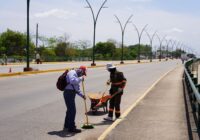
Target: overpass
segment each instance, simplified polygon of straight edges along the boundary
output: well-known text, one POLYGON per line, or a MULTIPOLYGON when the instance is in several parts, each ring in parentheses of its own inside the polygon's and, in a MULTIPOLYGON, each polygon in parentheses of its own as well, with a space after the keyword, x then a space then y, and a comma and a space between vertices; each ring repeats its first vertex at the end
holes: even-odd
MULTIPOLYGON (((65 109, 64 103, 62 95, 55 89, 55 82, 60 72, 47 73, 16 76, 14 77, 0 77, 0 84, 1 89, 0 100, 0 109, 1 113, 0 118, 0 131, 1 139, 43 139, 53 139, 51 140, 60 139, 133 139, 182 139, 198 139, 198 125, 193 118, 196 118, 196 122, 198 122, 198 108, 194 108, 198 105, 198 94, 191 91, 198 84, 192 82, 197 81, 194 62, 186 63, 185 68, 184 67, 179 60, 168 61, 149 63, 144 63, 140 64, 132 63, 125 65, 118 65, 118 69, 124 72, 128 80, 128 83, 122 101, 122 114, 121 118, 112 123, 102 121, 106 115, 101 109, 96 116, 89 113, 89 120, 95 127, 95 129, 89 130, 83 130, 81 134, 73 135, 62 131, 63 119, 64 119, 65 109), (183 74, 184 70, 186 81, 183 85, 183 74), (190 94, 187 93, 189 87, 190 94), (192 103, 192 108, 190 108, 190 103, 192 103)), ((108 78, 108 74, 104 67, 104 62, 103 67, 89 68, 87 77, 85 83, 87 93, 103 91, 105 87, 105 82, 108 78)), ((83 104, 81 99, 77 97, 76 99, 77 105, 77 114, 76 121, 78 128, 85 122, 83 104)), ((87 98, 88 109, 90 106, 90 102, 87 98)))
POLYGON ((199 64, 199 59, 196 60, 191 60, 185 63, 184 67, 180 66, 176 68, 168 73, 152 88, 146 93, 144 93, 144 98, 140 99, 130 107, 130 111, 125 114, 120 121, 120 119, 114 122, 99 138, 99 140, 103 139, 110 140, 132 139, 137 140, 145 139, 146 140, 189 140, 198 140, 200 135, 200 105, 199 107, 200 100, 200 96, 199 92, 200 90, 198 70, 199 64))

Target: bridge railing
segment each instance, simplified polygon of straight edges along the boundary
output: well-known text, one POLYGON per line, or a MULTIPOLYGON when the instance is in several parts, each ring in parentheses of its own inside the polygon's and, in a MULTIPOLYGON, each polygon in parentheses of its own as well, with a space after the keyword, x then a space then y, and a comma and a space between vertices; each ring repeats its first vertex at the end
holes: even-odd
POLYGON ((200 132, 200 85, 198 83, 198 67, 200 60, 200 59, 192 59, 188 61, 184 64, 184 77, 188 92, 191 104, 194 117, 195 122, 197 127, 198 132, 200 132))

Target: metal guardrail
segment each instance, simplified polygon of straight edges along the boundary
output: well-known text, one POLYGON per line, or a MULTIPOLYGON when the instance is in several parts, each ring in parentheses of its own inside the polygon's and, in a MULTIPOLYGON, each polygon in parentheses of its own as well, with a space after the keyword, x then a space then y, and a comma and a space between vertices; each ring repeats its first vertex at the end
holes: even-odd
MULTIPOLYGON (((184 72, 185 76, 184 74, 185 81, 187 88, 191 104, 195 121, 197 127, 197 131, 200 132, 200 85, 198 83, 198 75, 195 77, 192 70, 193 68, 193 64, 198 62, 199 64, 200 60, 200 59, 192 59, 188 61, 184 64, 184 72)), ((197 72, 198 74, 198 70, 197 68, 197 72)))

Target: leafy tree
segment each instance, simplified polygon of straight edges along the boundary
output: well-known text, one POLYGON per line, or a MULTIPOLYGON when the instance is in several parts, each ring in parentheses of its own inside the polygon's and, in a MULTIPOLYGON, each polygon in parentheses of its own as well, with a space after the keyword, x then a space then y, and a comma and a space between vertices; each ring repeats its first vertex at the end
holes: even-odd
POLYGON ((56 37, 51 37, 47 39, 48 43, 48 48, 55 48, 58 42, 56 37))
POLYGON ((66 54, 66 50, 69 45, 70 44, 65 42, 61 42, 59 43, 58 43, 55 49, 55 54, 58 56, 65 56, 66 54))
POLYGON ((65 54, 68 58, 72 60, 73 57, 77 57, 78 55, 78 50, 73 47, 75 46, 70 45, 68 46, 67 47, 65 51, 65 54))
POLYGON ((78 50, 77 49, 79 56, 81 60, 88 60, 88 58, 90 58, 92 54, 91 43, 90 41, 86 40, 80 40, 76 42, 75 41, 75 46, 78 46, 76 47, 78 50))
POLYGON ((130 57, 130 59, 136 59, 137 57, 138 46, 136 45, 132 45, 128 46, 129 52, 128 50, 130 57))
MULTIPOLYGON (((26 42, 26 34, 25 34, 18 32, 13 31, 9 29, 7 29, 7 31, 2 33, 0 37, 0 46, 2 47, 0 47, 2 51, 2 53, 4 53, 9 56, 13 56, 13 55, 17 56, 17 55, 21 56, 25 56, 26 42)), ((30 54, 34 54, 34 45, 31 41, 30 44, 30 54)))
POLYGON ((69 42, 69 40, 70 36, 66 33, 64 33, 64 35, 57 38, 57 41, 60 43, 65 42, 65 43, 69 42))
MULTIPOLYGON (((151 53, 151 47, 148 45, 146 45, 140 44, 140 56, 144 57, 148 57, 151 53)), ((139 44, 135 44, 137 45, 130 45, 129 48, 129 52, 132 59, 136 59, 138 55, 138 50, 139 44)))
POLYGON ((1 42, 3 41, 2 40, 1 33, 0 35, 0 56, 4 56, 2 55, 6 53, 6 49, 4 45, 3 47, 1 42))
POLYGON ((112 58, 114 54, 116 48, 115 44, 114 44, 111 42, 100 42, 96 44, 95 49, 95 53, 100 54, 105 58, 108 59, 108 58, 112 58))
POLYGON ((42 50, 42 54, 41 55, 43 60, 46 61, 56 61, 56 55, 54 50, 50 48, 45 48, 42 50))
POLYGON ((121 60, 121 48, 116 48, 116 49, 113 55, 113 60, 121 60))

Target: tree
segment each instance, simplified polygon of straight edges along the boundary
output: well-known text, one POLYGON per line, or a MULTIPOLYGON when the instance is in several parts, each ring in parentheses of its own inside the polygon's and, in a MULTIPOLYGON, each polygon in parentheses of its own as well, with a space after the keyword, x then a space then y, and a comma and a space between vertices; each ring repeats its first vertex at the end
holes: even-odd
MULTIPOLYGON (((140 48, 141 57, 144 57, 142 58, 147 57, 151 54, 151 47, 148 45, 146 45, 140 44, 140 48)), ((138 53, 137 53, 139 45, 139 44, 135 44, 137 45, 130 45, 129 48, 128 46, 130 55, 132 58, 133 59, 137 58, 138 53)))
POLYGON ((132 59, 130 60, 135 59, 136 59, 138 54, 137 52, 138 50, 138 45, 132 45, 128 46, 128 52, 126 53, 129 53, 129 59, 132 59))
POLYGON ((56 55, 54 50, 50 48, 44 48, 41 53, 43 55, 41 55, 43 60, 46 61, 56 61, 56 55))
MULTIPOLYGON (((25 56, 26 39, 26 34, 25 34, 18 32, 13 31, 9 29, 7 29, 7 31, 2 33, 0 37, 0 51, 1 49, 3 54, 4 53, 9 56, 14 56, 12 55, 19 56, 25 56)), ((30 44, 30 54, 34 54, 34 47, 35 47, 32 41, 30 44)))
POLYGON ((48 47, 49 48, 55 48, 58 42, 56 37, 51 37, 47 39, 48 45, 47 43, 48 47))
POLYGON ((58 56, 63 56, 61 57, 66 56, 66 50, 69 45, 70 44, 65 42, 61 42, 59 43, 58 43, 55 49, 55 54, 58 56))
POLYGON ((78 50, 75 48, 77 47, 72 44, 69 44, 66 49, 65 51, 65 55, 69 58, 68 59, 72 60, 74 56, 75 57, 78 57, 78 50))
POLYGON ((6 48, 5 47, 1 45, 2 40, 1 33, 0 35, 0 56, 4 56, 2 55, 5 54, 6 48))
POLYGON ((96 44, 95 51, 96 54, 99 54, 103 56, 103 58, 108 59, 112 58, 115 52, 116 47, 114 43, 110 42, 100 42, 96 44))

